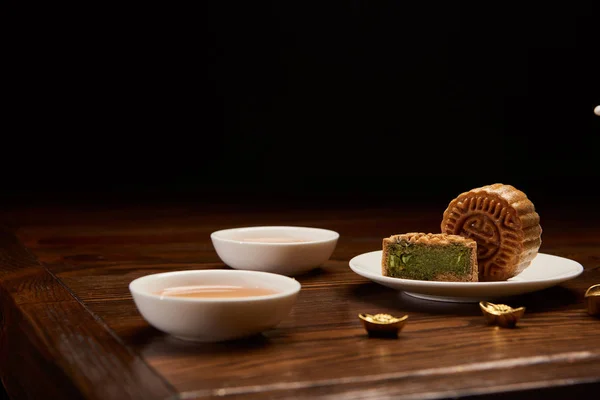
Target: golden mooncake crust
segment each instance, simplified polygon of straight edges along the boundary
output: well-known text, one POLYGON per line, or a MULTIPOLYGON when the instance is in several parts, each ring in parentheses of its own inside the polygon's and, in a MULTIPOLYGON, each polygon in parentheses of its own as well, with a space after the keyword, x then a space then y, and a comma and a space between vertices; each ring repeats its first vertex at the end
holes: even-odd
POLYGON ((402 241, 406 241, 412 243, 419 243, 429 245, 445 245, 454 243, 459 244, 471 244, 473 240, 463 236, 451 234, 441 233, 410 232, 408 233, 392 235, 388 238, 383 238, 384 242, 398 243, 402 241))
POLYGON ((528 267, 537 254, 541 244, 541 233, 540 218, 533 204, 526 194, 511 185, 497 183, 476 188, 461 194, 450 202, 443 214, 441 229, 443 233, 459 235, 474 239, 477 243, 477 253, 479 272, 479 281, 501 281, 506 280, 518 274, 528 267))

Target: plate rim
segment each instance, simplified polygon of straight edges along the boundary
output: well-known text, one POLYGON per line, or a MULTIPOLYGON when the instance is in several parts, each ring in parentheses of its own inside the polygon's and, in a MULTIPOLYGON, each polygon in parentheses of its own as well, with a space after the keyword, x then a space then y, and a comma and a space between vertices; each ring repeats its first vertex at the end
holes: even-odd
POLYGON ((365 257, 372 254, 378 253, 382 254, 384 250, 375 250, 356 255, 349 260, 349 265, 352 270, 359 275, 372 280, 401 285, 408 287, 418 287, 424 285, 438 287, 458 287, 468 288, 479 287, 477 288, 485 287, 522 286, 527 286, 533 284, 539 284, 557 282, 561 282, 575 278, 581 274, 584 270, 583 265, 575 260, 551 254, 539 252, 534 259, 541 255, 545 257, 557 258, 573 264, 574 268, 572 272, 547 278, 531 280, 513 280, 486 282, 455 282, 433 281, 417 280, 389 277, 375 274, 356 265, 356 259, 360 257, 365 257), (361 274, 357 270, 362 272, 361 274))

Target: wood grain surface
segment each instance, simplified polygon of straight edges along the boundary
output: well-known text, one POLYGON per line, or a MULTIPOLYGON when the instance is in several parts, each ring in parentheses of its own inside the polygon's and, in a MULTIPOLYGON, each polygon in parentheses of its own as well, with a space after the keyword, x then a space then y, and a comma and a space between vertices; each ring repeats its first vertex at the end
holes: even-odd
POLYGON ((526 313, 516 329, 503 329, 487 325, 477 304, 460 304, 419 300, 369 281, 350 270, 347 262, 357 254, 380 249, 383 236, 412 231, 438 232, 444 205, 389 208, 252 208, 175 204, 165 206, 53 208, 44 207, 9 210, 1 215, 5 228, 0 234, 0 294, 2 301, 1 376, 11 398, 81 398, 94 399, 157 398, 208 399, 212 398, 253 399, 348 398, 353 399, 412 398, 571 398, 600 390, 600 320, 585 313, 582 295, 591 284, 600 283, 600 227, 587 211, 546 206, 538 210, 544 230, 541 252, 574 259, 586 267, 580 277, 551 288, 506 299, 505 304, 526 307, 526 313), (313 226, 337 230, 341 235, 333 256, 321 267, 297 277, 303 288, 291 314, 277 327, 250 338, 217 344, 190 343, 175 339, 149 326, 136 310, 127 286, 136 277, 158 272, 189 269, 226 268, 213 249, 209 236, 212 231, 229 227, 271 224, 313 226), (397 339, 368 337, 358 318, 359 313, 409 314, 408 323, 397 339))

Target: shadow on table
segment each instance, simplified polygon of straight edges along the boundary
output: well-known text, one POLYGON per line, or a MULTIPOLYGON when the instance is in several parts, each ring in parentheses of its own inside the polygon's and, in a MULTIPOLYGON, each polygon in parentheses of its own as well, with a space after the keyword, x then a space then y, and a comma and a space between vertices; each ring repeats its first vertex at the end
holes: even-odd
POLYGON ((503 299, 508 303, 517 306, 523 306, 527 308, 528 313, 544 312, 549 310, 581 308, 583 299, 576 291, 560 286, 555 286, 547 289, 503 299))
POLYGON ((233 351, 251 351, 269 346, 271 342, 270 338, 265 335, 269 332, 261 333, 240 339, 214 343, 206 343, 189 341, 183 340, 162 332, 150 326, 148 326, 138 330, 123 339, 130 343, 134 343, 144 351, 145 348, 153 353, 186 354, 186 355, 195 354, 216 354, 233 351))
MULTIPOLYGON (((478 303, 467 303, 449 302, 420 299, 399 291, 373 283, 367 283, 356 286, 352 290, 353 296, 373 305, 373 308, 379 309, 398 310, 405 312, 411 312, 435 314, 469 316, 470 315, 480 315, 481 311, 478 303)), ((560 286, 556 286, 546 289, 521 295, 497 299, 495 303, 507 304, 513 307, 519 307, 523 306, 527 308, 528 313, 544 312, 550 310, 580 308, 582 300, 576 291, 560 286)))
POLYGON ((477 303, 463 303, 436 301, 416 298, 402 292, 373 283, 367 283, 356 286, 352 289, 353 295, 365 302, 371 304, 373 308, 380 309, 398 310, 404 312, 467 316, 481 314, 481 312, 477 303))

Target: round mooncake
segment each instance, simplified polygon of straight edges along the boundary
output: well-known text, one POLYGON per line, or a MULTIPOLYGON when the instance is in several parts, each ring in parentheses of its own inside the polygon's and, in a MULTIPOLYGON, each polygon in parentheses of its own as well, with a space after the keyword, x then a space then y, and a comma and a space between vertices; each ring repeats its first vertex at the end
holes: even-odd
POLYGON ((537 254, 541 244, 541 233, 540 218, 533 204, 523 192, 510 185, 497 183, 470 190, 463 193, 451 201, 444 212, 441 227, 442 233, 461 235, 473 239, 477 242, 477 257, 479 272, 479 281, 501 281, 506 280, 518 274, 528 267, 537 254))

